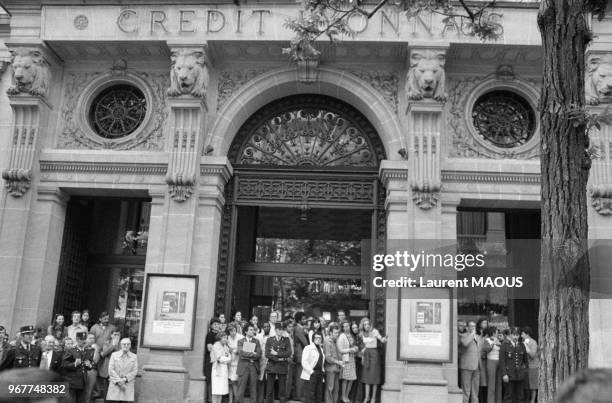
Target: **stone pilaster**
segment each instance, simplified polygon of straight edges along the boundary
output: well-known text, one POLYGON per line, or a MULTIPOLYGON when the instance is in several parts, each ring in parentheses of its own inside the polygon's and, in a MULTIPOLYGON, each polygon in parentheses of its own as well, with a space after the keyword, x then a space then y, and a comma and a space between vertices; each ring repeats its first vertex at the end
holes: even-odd
MULTIPOLYGON (((57 61, 42 44, 8 44, 11 56, 9 71, 11 78, 11 84, 7 92, 13 116, 10 125, 6 126, 4 135, 10 139, 4 160, 6 165, 1 167, 5 190, 2 194, 2 202, 0 206, 0 261, 5 281, 0 282, 0 317, 5 318, 11 332, 23 324, 25 319, 34 324, 43 324, 49 321, 52 315, 43 315, 40 310, 39 301, 20 301, 24 294, 19 291, 32 279, 32 284, 37 283, 37 291, 33 291, 28 295, 41 295, 42 278, 46 278, 44 265, 31 264, 27 257, 33 253, 32 248, 40 248, 40 252, 47 253, 47 245, 43 243, 35 245, 31 242, 33 237, 40 239, 37 234, 50 230, 39 221, 32 220, 37 216, 38 208, 47 208, 49 205, 36 204, 37 194, 31 190, 34 186, 38 170, 38 155, 42 144, 48 133, 50 106, 48 95, 51 90, 51 65, 57 66, 57 61), (27 316, 22 316, 25 312, 16 313, 20 306, 27 306, 27 316)), ((61 231, 52 235, 61 241, 61 231)), ((53 304, 52 298, 48 306, 45 310, 51 309, 53 304)))
MULTIPOLYGON (((590 201, 589 216, 589 238, 591 245, 601 239, 604 245, 609 245, 612 238, 612 125, 602 123, 601 129, 592 128, 590 135, 590 140, 593 160, 590 172, 588 189, 590 201)), ((586 54, 587 70, 585 81, 585 93, 588 111, 593 114, 599 114, 606 113, 606 108, 612 107, 612 90, 604 84, 599 72, 609 71, 612 67, 612 49, 605 49, 605 45, 599 44, 586 54)), ((601 351, 606 351, 609 339, 612 335, 612 327, 605 318, 612 308, 612 300, 593 293, 589 306, 589 365, 595 367, 604 367, 612 365, 610 357, 601 351)), ((596 264, 593 260, 591 264, 596 264)))
POLYGON ((170 86, 168 93, 170 97, 168 101, 170 109, 170 140, 168 144, 169 159, 166 179, 172 199, 177 202, 184 202, 192 195, 199 175, 198 171, 199 157, 201 155, 207 115, 206 94, 209 79, 207 50, 206 46, 195 47, 191 46, 171 46, 172 61, 170 86))

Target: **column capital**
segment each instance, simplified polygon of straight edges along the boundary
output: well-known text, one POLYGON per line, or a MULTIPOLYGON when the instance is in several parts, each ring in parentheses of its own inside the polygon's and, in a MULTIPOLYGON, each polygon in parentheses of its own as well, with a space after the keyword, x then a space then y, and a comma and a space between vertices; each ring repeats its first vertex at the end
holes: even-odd
POLYGON ((42 201, 50 201, 55 202, 61 205, 66 205, 70 199, 70 195, 60 188, 55 186, 51 186, 39 185, 36 190, 37 194, 37 200, 42 201))
POLYGON ((202 156, 200 159, 200 171, 201 179, 211 178, 212 177, 217 178, 223 182, 223 184, 227 183, 233 174, 233 168, 227 157, 223 156, 202 156))
POLYGON ((385 188, 388 189, 396 188, 399 181, 405 189, 408 180, 409 170, 409 166, 408 161, 402 160, 382 160, 379 170, 379 178, 385 188))

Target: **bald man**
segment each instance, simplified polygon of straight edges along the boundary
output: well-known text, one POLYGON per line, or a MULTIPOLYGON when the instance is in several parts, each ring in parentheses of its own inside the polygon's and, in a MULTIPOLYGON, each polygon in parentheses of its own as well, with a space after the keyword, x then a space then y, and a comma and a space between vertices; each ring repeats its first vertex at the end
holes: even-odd
POLYGON ((42 350, 43 350, 39 367, 42 369, 54 371, 59 373, 61 368, 62 363, 63 353, 55 350, 56 341, 55 337, 51 335, 47 335, 42 342, 41 345, 42 350))

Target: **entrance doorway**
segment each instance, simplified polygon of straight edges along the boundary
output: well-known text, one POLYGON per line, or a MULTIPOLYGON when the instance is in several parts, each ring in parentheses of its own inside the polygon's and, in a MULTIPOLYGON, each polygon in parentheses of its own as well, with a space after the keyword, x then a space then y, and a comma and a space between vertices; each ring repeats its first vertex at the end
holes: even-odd
POLYGON ((233 288, 232 310, 255 315, 265 322, 271 311, 279 311, 283 316, 292 315, 299 311, 316 318, 335 320, 339 309, 355 320, 369 315, 369 294, 366 289, 367 279, 363 278, 362 263, 362 253, 367 251, 371 236, 372 211, 365 209, 343 209, 321 208, 303 210, 298 208, 245 206, 239 208, 238 219, 237 262, 233 288))
POLYGON ((66 320, 66 325, 70 325, 71 311, 90 311, 90 326, 96 323, 101 313, 106 311, 109 315, 111 323, 118 327, 123 337, 130 337, 134 352, 138 346, 139 332, 143 299, 143 292, 147 238, 150 214, 150 203, 149 199, 92 197, 72 197, 68 203, 60 259, 58 279, 53 312, 57 314, 63 314, 66 320))
POLYGON ((238 309, 245 316, 257 315, 260 321, 265 321, 272 310, 281 312, 282 318, 301 310, 310 316, 334 320, 339 308, 354 320, 368 315, 379 328, 384 325, 384 296, 370 290, 370 270, 362 268, 362 261, 367 262, 371 251, 384 248, 385 231, 384 190, 378 180, 378 168, 385 155, 380 139, 372 126, 362 114, 350 106, 336 99, 318 95, 301 95, 280 99, 260 109, 242 126, 233 142, 228 156, 234 167, 234 176, 227 186, 221 235, 215 311, 229 316, 238 309))

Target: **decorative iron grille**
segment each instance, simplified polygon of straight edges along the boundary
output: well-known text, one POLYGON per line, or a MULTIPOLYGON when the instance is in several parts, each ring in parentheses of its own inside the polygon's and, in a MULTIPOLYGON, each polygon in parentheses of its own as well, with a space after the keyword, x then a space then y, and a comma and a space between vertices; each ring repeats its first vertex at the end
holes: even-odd
POLYGON ((90 120, 94 130, 99 136, 109 139, 116 139, 124 137, 135 131, 141 124, 145 117, 147 109, 147 105, 145 97, 141 90, 131 85, 121 84, 109 87, 98 94, 92 103, 90 111, 90 120))
POLYGON ((266 107, 261 110, 243 126, 238 136, 239 148, 230 153, 230 158, 240 165, 259 165, 303 167, 353 167, 376 168, 379 162, 378 154, 384 154, 374 129, 360 114, 351 108, 327 97, 306 95, 298 97, 289 97, 266 107))
POLYGON ((513 148, 527 143, 534 135, 536 123, 535 113, 529 102, 519 95, 511 91, 497 90, 486 93, 477 99, 472 110, 472 118, 475 129, 482 138, 494 145, 503 148, 513 148))

